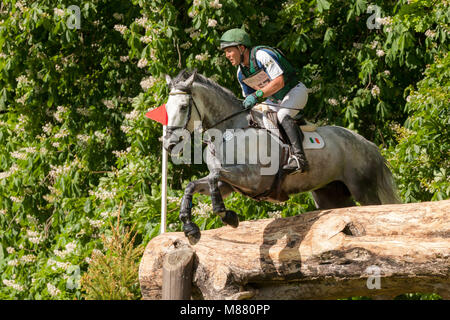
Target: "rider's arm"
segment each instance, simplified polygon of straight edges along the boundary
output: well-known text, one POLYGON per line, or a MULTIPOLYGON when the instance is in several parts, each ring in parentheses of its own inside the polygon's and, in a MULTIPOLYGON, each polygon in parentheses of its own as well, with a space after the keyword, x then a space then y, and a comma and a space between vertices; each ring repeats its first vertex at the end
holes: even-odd
POLYGON ((262 88, 263 94, 263 98, 270 97, 284 87, 284 80, 283 71, 278 61, 277 60, 275 55, 270 53, 270 52, 263 49, 256 52, 256 59, 259 66, 263 68, 266 73, 267 73, 271 80, 267 85, 262 88))
POLYGON ((263 98, 270 97, 284 87, 284 79, 283 75, 281 75, 272 80, 265 86, 261 89, 263 92, 263 98))

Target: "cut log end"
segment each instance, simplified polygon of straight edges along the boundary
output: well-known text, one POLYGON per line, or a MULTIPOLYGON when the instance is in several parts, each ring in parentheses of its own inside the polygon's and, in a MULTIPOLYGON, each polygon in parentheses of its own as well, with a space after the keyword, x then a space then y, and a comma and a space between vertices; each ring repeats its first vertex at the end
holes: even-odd
POLYGON ((192 268, 194 257, 194 251, 190 248, 186 248, 176 249, 172 252, 166 255, 163 265, 162 294, 162 300, 186 300, 191 298, 192 288, 192 268))

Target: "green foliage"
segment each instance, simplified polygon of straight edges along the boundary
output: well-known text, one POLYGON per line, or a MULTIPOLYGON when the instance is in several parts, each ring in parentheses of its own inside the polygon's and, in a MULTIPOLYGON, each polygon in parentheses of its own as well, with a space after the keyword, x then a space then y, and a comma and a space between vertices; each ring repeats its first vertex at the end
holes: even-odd
POLYGON ((138 276, 139 262, 145 247, 141 246, 135 248, 134 245, 135 236, 132 238, 132 231, 120 232, 120 215, 118 211, 118 216, 117 223, 115 227, 111 225, 111 236, 102 235, 102 242, 106 251, 105 255, 101 251, 93 252, 89 267, 87 271, 81 279, 81 289, 86 292, 83 297, 88 300, 135 300, 141 297, 139 286, 138 276))
MULTIPOLYGON (((0 268, 1 274, 0 299, 83 299, 78 280, 90 267, 92 252, 102 251, 105 257, 112 257, 101 237, 110 231, 107 226, 120 213, 120 229, 135 225, 135 247, 145 244, 160 231, 161 126, 143 116, 147 110, 167 100, 167 90, 163 74, 175 75, 183 68, 194 68, 240 95, 235 72, 218 48, 220 35, 229 28, 244 27, 255 43, 280 47, 301 71, 301 79, 312 91, 304 112, 307 118, 320 124, 335 124, 354 129, 382 147, 390 162, 405 201, 423 201, 449 198, 448 161, 449 157, 448 60, 449 14, 448 1, 419 0, 415 1, 317 0, 248 0, 153 0, 149 1, 89 0, 46 0, 28 1, 4 0, 0 8, 0 268), (369 29, 367 24, 372 15, 367 10, 372 3, 380 6, 379 28, 369 29), (81 29, 69 27, 74 15, 68 9, 71 4, 80 7, 81 29)), ((227 207, 237 211, 241 220, 294 215, 315 208, 310 195, 298 195, 283 204, 258 202, 234 193, 226 202, 227 207)), ((168 231, 181 231, 178 213, 183 188, 190 181, 206 174, 205 165, 175 165, 169 163, 168 231)), ((207 215, 211 212, 209 197, 198 195, 194 198, 196 222, 204 229, 221 227, 221 219, 207 215)), ((135 289, 120 297, 138 298, 135 289)))
POLYGON ((450 58, 447 53, 443 55, 436 55, 434 63, 428 66, 424 73, 426 78, 417 83, 417 89, 409 88, 405 109, 410 115, 404 126, 393 124, 392 128, 398 136, 398 144, 391 147, 388 154, 403 197, 407 202, 433 200, 441 200, 450 198, 450 185, 449 181, 450 171, 450 115, 449 107, 450 85, 450 58))

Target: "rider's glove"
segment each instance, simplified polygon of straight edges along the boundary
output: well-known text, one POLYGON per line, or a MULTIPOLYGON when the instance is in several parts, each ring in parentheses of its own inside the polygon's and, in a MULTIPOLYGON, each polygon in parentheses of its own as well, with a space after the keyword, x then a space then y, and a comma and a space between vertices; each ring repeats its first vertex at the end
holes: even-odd
POLYGON ((243 102, 243 104, 244 108, 248 109, 253 107, 257 102, 257 98, 256 98, 255 94, 251 94, 247 96, 243 102))

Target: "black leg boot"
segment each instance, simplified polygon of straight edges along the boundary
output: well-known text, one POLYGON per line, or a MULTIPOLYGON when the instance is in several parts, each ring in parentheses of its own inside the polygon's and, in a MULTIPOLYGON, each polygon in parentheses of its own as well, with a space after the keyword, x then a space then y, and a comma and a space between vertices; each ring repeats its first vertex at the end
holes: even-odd
POLYGON ((303 147, 303 140, 304 136, 302 132, 298 126, 292 118, 288 115, 283 118, 281 124, 287 135, 292 148, 293 153, 288 160, 287 164, 283 166, 283 170, 284 170, 290 173, 297 170, 304 172, 309 170, 309 165, 304 152, 303 147))

